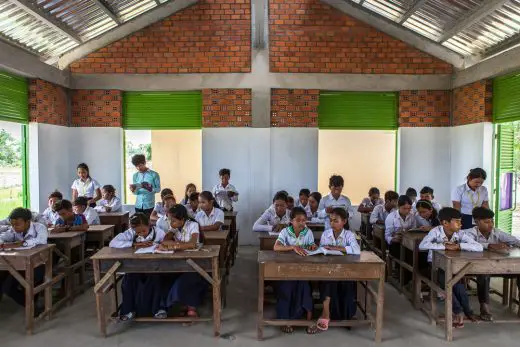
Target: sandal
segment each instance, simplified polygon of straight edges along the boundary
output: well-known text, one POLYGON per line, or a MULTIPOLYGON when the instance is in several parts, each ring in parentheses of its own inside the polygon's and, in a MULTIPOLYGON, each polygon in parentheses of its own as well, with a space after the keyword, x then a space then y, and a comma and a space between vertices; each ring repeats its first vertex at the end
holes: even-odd
POLYGON ((159 319, 166 319, 168 315, 167 316, 167 312, 168 311, 161 309, 159 310, 158 310, 156 314, 155 313, 154 318, 159 319))
POLYGON ((119 320, 122 322, 127 322, 132 321, 135 317, 136 316, 135 312, 132 312, 122 315, 119 316, 119 320))
POLYGON ((283 326, 280 328, 283 333, 288 334, 292 334, 294 331, 294 329, 290 326, 283 326))
POLYGON ((317 328, 322 331, 327 331, 329 326, 330 319, 323 318, 319 318, 316 324, 317 328))
POLYGON ((313 335, 318 333, 320 329, 318 327, 316 324, 314 324, 306 328, 306 333, 310 335, 313 335))
MULTIPOLYGON (((195 308, 193 307, 188 307, 186 313, 186 317, 193 318, 199 318, 199 317, 195 308)), ((191 326, 196 322, 185 322, 187 323, 183 323, 183 326, 191 326)))

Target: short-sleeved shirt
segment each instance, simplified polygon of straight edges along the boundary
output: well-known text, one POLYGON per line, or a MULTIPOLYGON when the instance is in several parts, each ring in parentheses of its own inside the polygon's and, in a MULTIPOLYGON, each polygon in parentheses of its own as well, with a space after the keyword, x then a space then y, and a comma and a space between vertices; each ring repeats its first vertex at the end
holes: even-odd
POLYGON ((166 215, 166 209, 163 202, 157 202, 155 205, 153 212, 154 210, 160 218, 165 215, 166 215))
POLYGON ((66 225, 75 226, 82 225, 88 223, 84 215, 82 214, 74 214, 74 218, 72 222, 73 223, 67 222, 65 222, 62 218, 58 218, 55 225, 66 225))
POLYGON ((11 226, 5 232, 0 235, 0 243, 8 243, 19 242, 23 241, 23 247, 30 247, 43 244, 47 244, 48 231, 47 226, 43 225, 43 224, 31 222, 29 228, 26 232, 22 233, 17 233, 11 226))
POLYGON ((368 208, 372 208, 378 205, 384 205, 384 200, 380 198, 374 201, 373 201, 368 197, 367 197, 362 200, 361 205, 368 208))
POLYGON ((385 238, 388 244, 391 244, 394 234, 399 231, 403 231, 412 229, 416 227, 416 219, 414 214, 410 213, 406 216, 404 221, 400 214, 399 210, 395 210, 386 217, 385 224, 385 238))
POLYGON ((288 227, 283 229, 280 233, 278 237, 277 241, 284 246, 295 246, 308 247, 315 244, 314 239, 313 233, 310 229, 306 228, 301 231, 297 237, 292 226, 288 227))
POLYGON ((190 241, 193 235, 195 234, 199 235, 197 238, 197 242, 199 242, 200 236, 199 228, 199 224, 196 222, 191 220, 187 220, 181 230, 177 229, 171 230, 174 234, 175 241, 182 242, 186 243, 190 241))
POLYGON ((345 247, 347 254, 360 254, 360 247, 353 232, 349 230, 343 229, 336 239, 335 237, 333 229, 328 229, 323 232, 320 241, 320 247, 325 246, 334 246, 345 247))
POLYGON ((101 188, 100 184, 94 179, 93 178, 89 178, 85 181, 80 180, 79 178, 75 180, 74 181, 71 187, 71 188, 77 190, 78 194, 78 197, 82 197, 93 198, 96 194, 96 190, 101 188))
POLYGON ((489 201, 488 191, 485 186, 481 186, 474 191, 465 183, 455 188, 452 193, 451 200, 460 202, 461 206, 461 214, 471 215, 474 208, 477 207, 481 207, 484 201, 489 201))
POLYGON ((208 226, 216 224, 217 222, 224 223, 224 213, 223 211, 219 209, 214 207, 209 215, 209 216, 203 211, 202 210, 197 213, 195 218, 198 223, 202 226, 208 226))

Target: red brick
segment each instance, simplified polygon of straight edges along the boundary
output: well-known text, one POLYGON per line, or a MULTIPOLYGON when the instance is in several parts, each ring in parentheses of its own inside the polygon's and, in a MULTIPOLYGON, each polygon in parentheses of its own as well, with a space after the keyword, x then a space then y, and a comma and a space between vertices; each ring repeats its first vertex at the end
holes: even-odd
POLYGON ((318 127, 319 90, 297 89, 271 89, 271 127, 318 127))
POLYGON ((401 91, 399 95, 399 127, 450 127, 451 91, 445 90, 410 90, 408 91, 401 91))
POLYGON ((119 90, 71 90, 71 95, 72 115, 71 126, 76 127, 122 127, 122 92, 119 90))
POLYGON ((62 87, 40 79, 35 79, 30 81, 29 101, 29 113, 30 121, 34 122, 58 125, 64 126, 68 126, 68 106, 66 89, 62 87))
POLYGON ((252 127, 252 113, 251 111, 252 93, 251 89, 202 89, 204 111, 202 115, 203 123, 203 127, 252 127))
POLYGON ((483 122, 492 122, 492 80, 481 80, 455 89, 453 90, 453 126, 476 123, 483 122))

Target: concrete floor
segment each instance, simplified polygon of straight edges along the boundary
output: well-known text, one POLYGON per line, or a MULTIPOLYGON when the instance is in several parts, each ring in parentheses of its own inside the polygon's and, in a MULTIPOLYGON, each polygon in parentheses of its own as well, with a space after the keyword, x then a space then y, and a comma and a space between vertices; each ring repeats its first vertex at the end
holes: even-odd
MULTIPOLYGON (((228 306, 223 312, 222 331, 223 336, 219 338, 212 337, 212 323, 203 323, 189 327, 164 323, 153 324, 141 323, 130 325, 112 325, 109 329, 110 337, 105 339, 100 337, 97 325, 94 297, 90 291, 77 299, 73 305, 57 312, 53 319, 38 326, 34 335, 27 337, 24 331, 24 320, 23 311, 6 298, 0 304, 0 339, 2 347, 19 347, 71 345, 75 347, 121 346, 130 347, 180 345, 184 347, 197 347, 213 345, 224 346, 260 346, 265 347, 293 345, 309 345, 315 342, 321 345, 336 345, 375 346, 373 339, 373 331, 366 328, 357 328, 351 331, 340 328, 334 328, 317 336, 307 336, 302 329, 291 335, 282 335, 276 327, 265 327, 265 340, 261 342, 256 341, 256 309, 257 305, 256 258, 257 247, 242 247, 232 273, 228 290, 228 306)), ((392 287, 387 284, 386 293, 383 345, 390 347, 418 346, 425 347, 447 346, 442 329, 430 325, 424 314, 413 309, 410 303, 392 287)), ((455 331, 453 345, 460 347, 469 347, 494 345, 515 346, 520 340, 520 329, 516 326, 508 324, 467 324, 464 329, 455 331)), ((499 314, 501 309, 499 305, 494 305, 495 313, 499 314)), ((477 303, 472 304, 477 309, 477 303)))

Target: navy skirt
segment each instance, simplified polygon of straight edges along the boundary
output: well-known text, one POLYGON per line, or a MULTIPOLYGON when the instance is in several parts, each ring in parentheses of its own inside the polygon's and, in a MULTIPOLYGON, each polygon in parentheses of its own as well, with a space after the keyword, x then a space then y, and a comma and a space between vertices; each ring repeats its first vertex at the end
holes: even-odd
POLYGON ((276 283, 276 292, 277 302, 276 307, 277 315, 277 319, 284 319, 289 320, 300 319, 308 312, 312 312, 313 308, 312 291, 309 282, 305 281, 281 281, 276 283))
POLYGON ((462 214, 462 220, 461 218, 462 223, 461 230, 468 229, 472 228, 474 226, 473 222, 473 218, 472 215, 464 214, 462 214))
POLYGON ((357 283, 354 281, 324 281, 320 283, 320 298, 322 302, 328 297, 330 297, 330 320, 349 320, 356 315, 357 307, 357 283))
POLYGON ((120 315, 125 315, 134 311, 138 317, 149 317, 154 315, 160 308, 161 301, 163 297, 162 283, 160 274, 126 274, 123 279, 122 284, 122 302, 120 308, 120 315))
POLYGON ((172 278, 173 283, 169 288, 168 292, 162 306, 167 309, 171 308, 174 304, 180 304, 191 307, 200 307, 207 292, 209 283, 201 276, 197 273, 184 273, 172 278))

